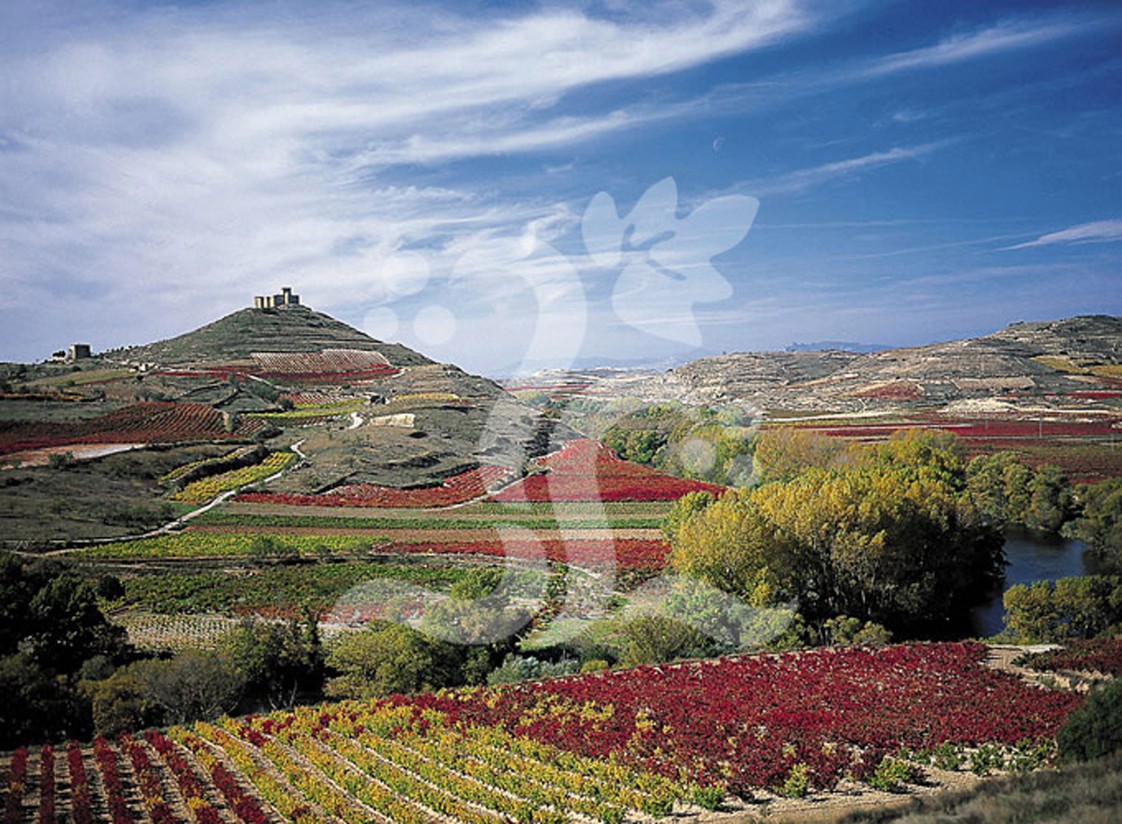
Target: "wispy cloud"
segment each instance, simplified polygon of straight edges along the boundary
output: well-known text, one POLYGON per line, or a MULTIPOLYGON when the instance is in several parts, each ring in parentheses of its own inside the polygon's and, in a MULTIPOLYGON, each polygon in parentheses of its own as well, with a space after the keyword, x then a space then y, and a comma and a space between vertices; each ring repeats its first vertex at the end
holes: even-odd
POLYGON ((1104 243, 1122 241, 1122 219, 1111 219, 1081 224, 1062 230, 1045 234, 1033 240, 1004 248, 1010 250, 1065 244, 1104 243))
POLYGON ((871 78, 911 70, 935 68, 998 54, 1027 49, 1084 33, 1102 25, 1102 19, 1046 20, 1045 21, 1008 20, 980 30, 952 36, 930 46, 885 56, 853 72, 852 78, 871 78))
POLYGON ((795 171, 745 184, 745 190, 763 196, 782 194, 799 193, 831 181, 851 177, 872 169, 923 157, 947 145, 947 140, 910 147, 898 147, 795 171))
MULTIPOLYGON (((258 2, 137 8, 131 1, 93 0, 80 14, 57 0, 4 0, 0 30, 0 192, 0 233, 0 280, 8 295, 37 296, 38 305, 57 305, 56 294, 83 289, 105 296, 107 322, 122 321, 130 297, 147 296, 181 312, 176 327, 211 315, 190 297, 204 291, 215 301, 231 301, 273 286, 280 272, 323 308, 378 298, 380 266, 399 248, 420 242, 438 246, 531 223, 552 213, 556 199, 498 198, 487 187, 461 184, 394 186, 405 170, 482 157, 557 150, 652 122, 689 116, 690 100, 664 107, 612 97, 574 109, 567 97, 600 84, 661 76, 793 37, 818 22, 800 0, 775 0, 747 5, 729 0, 652 17, 641 12, 611 19, 554 7, 511 15, 461 13, 456 7, 382 3, 359 9, 348 3, 325 3, 291 17, 258 2)), ((168 314, 152 313, 151 325, 167 325, 168 314)), ((167 328, 148 328, 136 334, 166 334, 167 328)))

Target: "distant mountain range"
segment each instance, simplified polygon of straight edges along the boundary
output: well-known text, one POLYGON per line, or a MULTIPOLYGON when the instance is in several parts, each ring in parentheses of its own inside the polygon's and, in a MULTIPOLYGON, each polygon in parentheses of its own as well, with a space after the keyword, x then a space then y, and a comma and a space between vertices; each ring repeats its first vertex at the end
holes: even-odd
POLYGON ((859 353, 869 353, 886 350, 892 348, 887 345, 848 342, 843 341, 819 341, 808 343, 794 342, 784 350, 790 352, 823 351, 835 350, 859 353))

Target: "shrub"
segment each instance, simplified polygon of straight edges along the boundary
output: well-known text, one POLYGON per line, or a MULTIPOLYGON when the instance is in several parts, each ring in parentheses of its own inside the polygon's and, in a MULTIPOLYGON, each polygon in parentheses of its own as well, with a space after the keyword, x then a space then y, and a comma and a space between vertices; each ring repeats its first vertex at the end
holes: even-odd
POLYGON ((719 785, 711 786, 697 787, 693 796, 693 800, 695 804, 708 811, 716 811, 720 809, 725 795, 725 788, 719 785))
POLYGON ((806 764, 800 762, 792 765, 788 776, 782 785, 776 789, 777 794, 785 798, 803 798, 809 791, 809 772, 806 764))
POLYGON ((1056 736, 1061 755, 1070 760, 1089 761, 1122 750, 1122 679, 1115 679, 1088 695, 1086 703, 1072 714, 1056 736))
POLYGON ((905 761, 891 756, 885 756, 882 760, 875 771, 868 779, 869 785, 875 789, 890 792, 901 792, 909 782, 914 779, 914 772, 912 766, 905 761))
POLYGON ((656 615, 642 615, 628 621, 621 626, 620 631, 625 641, 620 663, 626 667, 657 664, 679 659, 704 656, 707 651, 708 639, 696 629, 672 618, 656 615))

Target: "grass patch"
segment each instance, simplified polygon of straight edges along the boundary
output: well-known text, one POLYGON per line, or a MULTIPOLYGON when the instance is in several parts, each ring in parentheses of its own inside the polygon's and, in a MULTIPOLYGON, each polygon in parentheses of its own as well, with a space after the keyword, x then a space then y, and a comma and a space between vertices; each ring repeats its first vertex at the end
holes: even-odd
POLYGON ((365 553, 375 544, 382 543, 386 539, 333 535, 290 535, 268 536, 254 534, 185 533, 163 535, 134 541, 109 543, 69 553, 72 558, 94 560, 135 560, 176 558, 238 557, 267 559, 296 557, 309 558, 365 553))
POLYGON ((157 480, 182 463, 213 457, 230 449, 206 445, 179 448, 135 450, 75 464, 59 469, 44 467, 0 471, 0 537, 12 541, 27 541, 29 549, 51 541, 114 537, 138 533, 162 525, 184 511, 160 498, 166 491, 157 480))
POLYGON ((362 400, 355 400, 312 406, 303 406, 296 409, 281 412, 251 413, 250 417, 259 418, 274 422, 293 421, 308 419, 321 418, 327 416, 338 416, 347 415, 361 410, 366 403, 362 400))
POLYGON ((346 593, 361 583, 373 580, 390 580, 403 581, 430 589, 445 591, 467 574, 468 569, 462 566, 369 562, 349 562, 292 567, 266 567, 235 574, 225 571, 174 573, 128 578, 124 580, 125 597, 107 606, 114 608, 126 606, 161 614, 196 613, 217 613, 231 615, 241 612, 274 611, 300 613, 307 608, 315 612, 328 610, 346 593))
POLYGON ((55 387, 78 386, 95 383, 112 381, 130 377, 135 373, 130 369, 104 369, 102 370, 77 371, 30 381, 27 385, 40 387, 47 386, 55 387))
POLYGON ((1017 822, 1025 824, 1036 822, 1100 822, 1106 824, 1120 820, 1122 809, 1122 752, 1111 757, 1079 766, 1035 772, 1027 775, 987 782, 970 791, 940 794, 914 800, 907 805, 889 810, 873 810, 850 813, 837 818, 837 822, 878 822, 905 821, 911 824, 933 824, 952 821, 971 822, 1017 822))
POLYGON ((316 515, 267 515, 237 514, 211 510, 194 521, 196 525, 271 528, 326 528, 383 530, 466 529, 495 529, 512 524, 535 530, 584 529, 608 528, 617 529, 658 529, 663 520, 659 517, 564 518, 560 519, 511 513, 507 518, 490 518, 440 517, 432 515, 417 516, 367 517, 316 515))

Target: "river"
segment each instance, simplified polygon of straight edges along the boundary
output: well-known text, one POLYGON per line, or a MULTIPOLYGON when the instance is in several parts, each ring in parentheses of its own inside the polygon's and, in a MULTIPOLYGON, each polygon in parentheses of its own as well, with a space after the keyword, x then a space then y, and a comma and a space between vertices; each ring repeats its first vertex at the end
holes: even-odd
POLYGON ((1044 580, 1052 581, 1065 577, 1093 574, 1084 543, 1050 534, 1011 529, 1006 532, 1005 551, 1009 564, 1005 571, 1005 579, 1001 587, 994 591, 987 602, 973 609, 971 615, 973 633, 979 637, 988 637, 1002 630, 1004 611, 1002 598, 1005 590, 1014 585, 1044 580))

